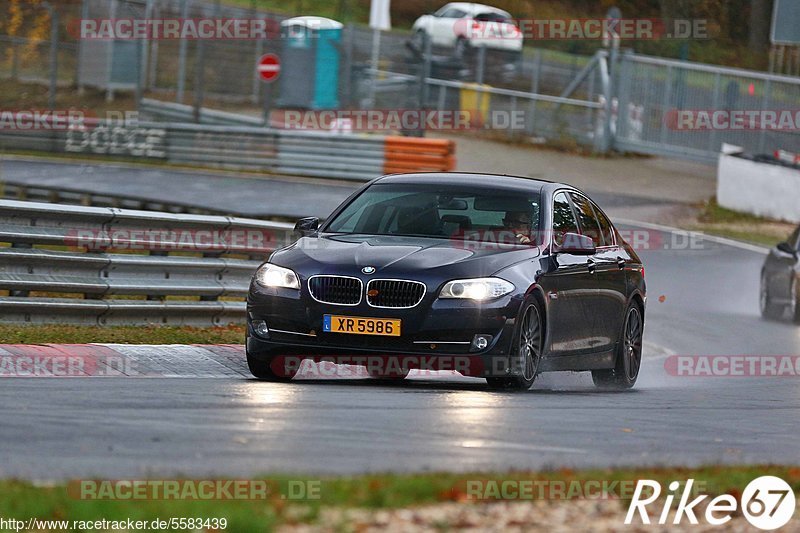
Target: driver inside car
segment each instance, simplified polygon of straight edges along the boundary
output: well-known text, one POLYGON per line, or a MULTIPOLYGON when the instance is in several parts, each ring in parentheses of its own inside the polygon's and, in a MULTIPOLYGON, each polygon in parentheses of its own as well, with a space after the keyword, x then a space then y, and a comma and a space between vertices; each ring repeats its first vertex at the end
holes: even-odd
POLYGON ((532 219, 530 213, 528 213, 517 211, 507 211, 503 221, 504 225, 506 226, 507 230, 513 233, 514 237, 519 244, 530 244, 531 240, 530 236, 532 219))

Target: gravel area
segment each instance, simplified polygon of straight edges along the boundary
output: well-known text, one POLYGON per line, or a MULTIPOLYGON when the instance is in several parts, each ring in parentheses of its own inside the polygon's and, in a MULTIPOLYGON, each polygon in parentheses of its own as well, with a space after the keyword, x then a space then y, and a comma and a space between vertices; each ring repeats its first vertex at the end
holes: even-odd
MULTIPOLYGON (((391 510, 337 509, 323 509, 316 524, 285 525, 277 530, 283 533, 304 533, 338 531, 377 532, 386 533, 459 531, 486 532, 546 531, 551 532, 596 532, 621 530, 644 533, 681 531, 704 532, 759 532, 741 515, 735 516, 724 526, 705 525, 702 516, 704 509, 698 506, 697 516, 701 524, 694 526, 685 521, 680 525, 641 524, 634 520, 634 524, 626 526, 624 522, 628 506, 620 500, 538 500, 525 502, 463 503, 446 503, 412 508, 391 510)), ((781 532, 800 532, 797 510, 794 518, 781 532)), ((652 520, 656 521, 660 509, 651 513, 652 520)))

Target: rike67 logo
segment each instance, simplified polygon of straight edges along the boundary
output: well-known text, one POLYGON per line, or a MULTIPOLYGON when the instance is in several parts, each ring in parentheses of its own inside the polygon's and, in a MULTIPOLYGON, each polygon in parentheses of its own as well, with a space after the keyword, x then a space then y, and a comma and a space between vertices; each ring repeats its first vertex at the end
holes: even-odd
MULTIPOLYGON (((780 478, 773 476, 762 476, 751 481, 742 493, 740 501, 730 494, 720 495, 706 502, 708 495, 700 495, 690 501, 693 494, 694 479, 689 479, 684 485, 681 494, 677 494, 682 485, 677 481, 671 482, 659 514, 652 517, 659 525, 666 525, 672 516, 672 524, 677 525, 683 523, 684 517, 690 524, 699 525, 698 516, 699 513, 708 525, 723 525, 730 521, 741 505, 741 513, 752 526, 762 530, 774 530, 784 526, 791 520, 795 510, 795 495, 790 485, 780 478), (673 506, 677 496, 679 501, 673 512, 673 506), (704 513, 700 513, 701 504, 705 505, 704 513)), ((625 520, 626 525, 633 524, 637 513, 642 524, 651 524, 650 511, 658 511, 662 489, 659 481, 649 480, 638 480, 625 520), (650 510, 651 503, 655 508, 650 510)))

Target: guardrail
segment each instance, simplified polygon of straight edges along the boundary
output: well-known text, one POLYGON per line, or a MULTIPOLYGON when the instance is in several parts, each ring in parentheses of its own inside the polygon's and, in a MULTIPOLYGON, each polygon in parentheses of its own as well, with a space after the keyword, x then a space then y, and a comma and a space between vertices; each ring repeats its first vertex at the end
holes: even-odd
POLYGON ((0 200, 0 242, 8 245, 0 249, 0 291, 7 291, 8 296, 0 296, 0 323, 145 324, 217 325, 243 320, 245 311, 244 300, 253 272, 272 250, 291 242, 294 236, 292 224, 221 216, 188 215, 109 208, 70 206, 8 200, 0 200))
MULTIPOLYGON (((387 145, 397 147, 396 137, 375 135, 343 134, 314 131, 292 131, 250 126, 146 122, 126 124, 109 121, 88 122, 60 129, 38 130, 16 130, 0 129, 0 147, 8 149, 36 150, 97 155, 109 155, 160 160, 178 164, 222 168, 257 170, 280 174, 367 181, 386 173, 387 145)), ((439 148, 443 142, 447 143, 446 155, 442 154, 432 169, 430 156, 416 166, 409 164, 406 170, 452 170, 454 166, 454 142, 424 139, 406 151, 408 156, 418 152, 419 146, 426 144, 439 148)))
POLYGON ((59 186, 48 186, 15 181, 4 178, 0 181, 0 198, 14 200, 75 205, 90 207, 114 207, 118 208, 176 213, 227 216, 231 211, 216 210, 197 206, 188 202, 181 202, 179 198, 169 202, 155 201, 147 198, 115 193, 113 194, 90 192, 81 189, 59 186))

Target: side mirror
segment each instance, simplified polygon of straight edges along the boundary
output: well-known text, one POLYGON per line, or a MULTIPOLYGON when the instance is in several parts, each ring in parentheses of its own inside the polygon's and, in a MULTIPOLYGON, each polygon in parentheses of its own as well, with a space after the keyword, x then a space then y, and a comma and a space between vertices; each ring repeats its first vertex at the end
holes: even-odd
POLYGON ((596 246, 591 237, 574 233, 566 233, 564 236, 562 245, 556 247, 556 253, 566 253, 576 255, 594 255, 596 252, 596 246))
POLYGON ((777 249, 782 252, 791 256, 796 257, 798 256, 798 252, 787 242, 782 242, 777 245, 777 249))
POLYGON ((319 225, 319 218, 315 217, 305 217, 297 221, 295 225, 295 231, 299 232, 303 236, 308 236, 313 234, 317 232, 319 225))

